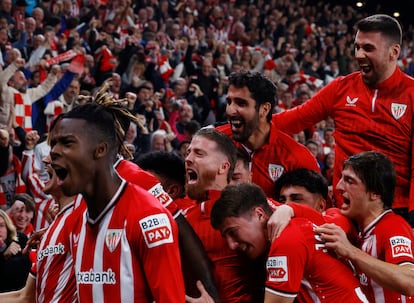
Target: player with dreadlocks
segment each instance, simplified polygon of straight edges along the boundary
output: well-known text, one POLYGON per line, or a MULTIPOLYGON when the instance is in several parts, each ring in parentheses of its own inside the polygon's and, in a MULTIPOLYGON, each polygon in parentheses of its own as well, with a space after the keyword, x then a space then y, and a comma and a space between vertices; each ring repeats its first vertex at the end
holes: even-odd
MULTIPOLYGON (((115 172, 113 164, 120 150, 129 119, 136 120, 122 105, 123 100, 114 100, 107 94, 105 86, 96 94, 93 102, 78 107, 60 117, 51 134, 51 153, 53 166, 60 180, 59 184, 65 194, 82 193, 88 209, 84 213, 80 208, 72 218, 69 237, 71 252, 74 259, 79 301, 94 299, 105 301, 109 301, 127 298, 144 301, 171 302, 184 302, 184 288, 180 265, 180 255, 178 249, 178 231, 171 215, 151 195, 121 178, 115 172)), ((183 215, 177 215, 178 221, 183 215)))
POLYGON ((57 119, 50 135, 52 165, 58 177, 58 183, 65 195, 82 194, 87 209, 80 207, 75 210, 67 221, 63 232, 67 233, 71 253, 73 257, 79 302, 127 301, 132 302, 183 302, 185 293, 181 271, 178 241, 178 228, 171 215, 154 197, 140 187, 126 181, 117 174, 113 165, 123 141, 124 134, 119 117, 129 117, 129 113, 107 94, 105 86, 96 93, 94 101, 77 107, 57 119))
MULTIPOLYGON (((158 215, 165 219, 166 214, 162 212, 149 216, 145 216, 151 220, 147 222, 143 218, 130 226, 138 228, 141 232, 140 237, 129 239, 133 242, 128 242, 129 232, 127 232, 128 228, 122 229, 117 229, 109 228, 106 221, 114 214, 114 210, 121 210, 120 203, 112 199, 109 203, 97 218, 92 218, 90 209, 86 215, 85 208, 86 204, 82 204, 72 216, 73 221, 64 225, 68 227, 67 232, 72 232, 73 223, 78 222, 78 217, 82 220, 87 220, 85 230, 94 229, 100 230, 99 226, 103 225, 107 227, 106 232, 101 230, 101 236, 96 238, 92 237, 92 242, 99 241, 103 236, 107 248, 103 252, 110 251, 109 256, 102 255, 97 257, 100 261, 112 259, 115 264, 118 262, 118 266, 107 265, 109 268, 106 274, 102 271, 102 267, 98 265, 101 270, 95 274, 92 268, 89 268, 86 276, 82 273, 76 275, 78 283, 90 286, 95 283, 100 286, 93 286, 86 290, 85 295, 79 294, 80 300, 89 300, 81 298, 88 298, 90 291, 94 294, 94 298, 101 300, 111 299, 117 296, 124 298, 130 298, 132 301, 133 295, 127 292, 136 286, 130 281, 134 280, 139 282, 140 275, 145 275, 147 269, 152 277, 160 277, 159 269, 163 270, 163 276, 167 277, 169 287, 166 289, 160 286, 161 280, 157 279, 158 286, 155 284, 151 284, 147 277, 143 278, 149 283, 150 289, 156 289, 161 292, 152 293, 151 291, 143 290, 142 296, 134 299, 137 300, 147 300, 147 298, 141 297, 147 295, 152 298, 158 298, 162 302, 167 300, 166 296, 171 303, 171 296, 179 301, 181 288, 176 286, 181 286, 181 275, 180 270, 169 264, 180 264, 169 260, 163 254, 163 258, 158 258, 155 251, 162 251, 164 244, 170 241, 176 241, 175 237, 166 230, 162 224, 166 224, 175 231, 174 222, 171 222, 167 214, 168 220, 158 220, 158 215), (154 262, 139 263, 134 257, 134 252, 142 253, 147 246, 148 252, 154 252, 154 262), (125 255, 121 255, 120 259, 116 259, 117 252, 120 248, 125 249, 124 245, 130 248, 132 254, 129 261, 132 265, 125 263, 125 255), (115 282, 115 285, 110 286, 99 280, 103 277, 112 278, 109 283, 115 282), (129 286, 126 293, 119 293, 125 283, 129 286), (122 276, 114 271, 115 267, 122 271, 122 276), (127 268, 132 267, 129 272, 123 269, 127 264, 127 268), (157 222, 159 223, 150 228, 151 222, 157 222), (141 247, 143 240, 146 244, 141 247), (89 279, 97 280, 91 282, 89 279), (170 270, 174 275, 169 274, 170 270), (124 243, 126 238, 128 243, 124 243), (164 268, 171 269, 167 271, 164 268), (160 248, 154 248, 160 246, 160 248)), ((93 145, 98 143, 101 140, 105 142, 107 155, 101 155, 97 158, 92 154, 92 158, 97 160, 103 158, 109 159, 114 156, 114 148, 118 150, 123 147, 122 140, 125 131, 129 125, 129 120, 136 120, 122 106, 124 100, 113 100, 106 92, 107 87, 103 86, 92 100, 93 102, 77 109, 72 113, 59 116, 54 122, 51 128, 51 142, 53 147, 57 146, 62 149, 51 153, 53 158, 61 159, 62 155, 66 155, 66 152, 75 146, 77 148, 83 148, 82 142, 89 142, 93 145), (85 124, 89 124, 93 125, 88 133, 84 133, 70 132, 60 136, 60 123, 67 120, 70 121, 82 122, 78 120, 84 120, 85 124), (78 134, 85 134, 85 137, 92 135, 96 142, 87 140, 78 134), (98 117, 95 119, 89 119, 92 117, 98 117)), ((183 259, 198 265, 194 267, 196 274, 196 278, 202 280, 211 295, 216 296, 216 291, 211 277, 211 273, 204 250, 200 246, 199 240, 181 213, 177 212, 172 204, 168 205, 171 199, 163 191, 155 177, 142 170, 137 166, 131 162, 119 158, 116 163, 118 173, 128 181, 139 185, 153 194, 173 212, 175 212, 175 217, 180 229, 183 259)), ((31 300, 23 300, 23 295, 27 295, 27 287, 25 292, 19 293, 15 293, 14 296, 2 297, 4 300, 9 299, 7 302, 28 302, 31 300)), ((64 243, 65 249, 72 245, 77 249, 78 236, 71 233, 66 235, 67 239, 77 243, 64 243)), ((126 210, 124 205, 124 210, 119 213, 118 220, 124 215, 125 219, 130 217, 130 209, 126 210)), ((75 291, 72 287, 65 287, 65 293, 70 295, 72 289, 72 298, 75 291)), ((108 178, 117 181, 116 175, 111 170, 108 178)), ((95 211, 99 203, 94 203, 92 207, 88 204, 88 208, 95 211)), ((64 296, 59 298, 56 302, 69 302, 64 296)), ((88 256, 91 252, 89 248, 93 249, 94 245, 88 246, 88 250, 85 250, 88 256)), ((122 179, 120 187, 129 188, 123 180, 122 179)), ((141 207, 145 200, 143 197, 137 204, 141 207)), ((82 259, 82 251, 78 251, 80 263, 82 259)), ((100 243, 98 250, 102 252, 102 243, 100 243)), ((64 169, 60 168, 60 173, 66 174, 64 169)), ((120 195, 121 189, 116 191, 115 195, 120 195)), ((62 185, 64 182, 60 180, 58 185, 62 185)), ((149 253, 144 253, 147 257, 151 257, 149 253)), ((96 180, 106 180, 101 178, 96 177, 96 180)), ((100 187, 94 192, 98 192, 102 189, 100 187)), ((132 204, 129 200, 127 208, 132 204)), ((99 200, 103 195, 97 195, 99 200)), ((176 246, 171 242, 169 246, 176 246)), ((87 204, 90 199, 85 199, 87 204)), ((70 282, 65 285, 72 285, 70 282)), ((98 161, 102 164, 102 159, 98 161)), ((68 190, 72 193, 72 188, 68 190)), ((75 302, 71 298, 70 302, 75 302)), ((93 192, 86 189, 87 192, 93 192)), ((61 259, 65 260, 63 255, 61 259)), ((86 150, 82 149, 85 154, 86 150)), ((84 222, 78 223, 82 225, 84 222)), ((78 264, 76 268, 80 268, 78 264)))
POLYGON ((95 98, 94 102, 113 109, 117 114, 115 123, 117 128, 120 147, 114 166, 122 178, 129 182, 136 184, 150 192, 154 196, 170 211, 179 227, 179 239, 181 258, 184 268, 186 288, 193 289, 194 285, 197 280, 201 281, 207 291, 215 301, 216 303, 220 302, 217 289, 214 280, 210 261, 199 238, 180 210, 177 204, 164 190, 159 180, 152 174, 142 169, 133 162, 123 159, 122 154, 127 154, 132 157, 129 151, 123 143, 123 139, 131 121, 135 122, 142 129, 141 122, 126 109, 128 98, 116 100, 104 92, 110 87, 110 82, 105 82, 97 95, 100 98, 95 98))

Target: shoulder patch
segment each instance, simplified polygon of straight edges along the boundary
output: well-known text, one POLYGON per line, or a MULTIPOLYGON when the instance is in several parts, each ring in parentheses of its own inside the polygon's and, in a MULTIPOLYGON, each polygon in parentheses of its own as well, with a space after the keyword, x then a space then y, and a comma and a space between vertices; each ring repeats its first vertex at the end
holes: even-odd
POLYGON ((160 213, 155 215, 148 216, 140 220, 139 223, 145 241, 148 247, 151 248, 164 244, 169 243, 173 243, 173 237, 171 224, 167 214, 160 213))
POLYGON ((284 282, 288 281, 288 272, 287 257, 285 256, 278 256, 276 257, 269 257, 267 260, 266 265, 268 281, 277 282, 284 282))
POLYGON ((392 257, 396 258, 397 257, 401 257, 405 256, 413 258, 412 250, 411 245, 411 240, 408 238, 401 236, 394 236, 394 237, 389 238, 392 251, 392 257))

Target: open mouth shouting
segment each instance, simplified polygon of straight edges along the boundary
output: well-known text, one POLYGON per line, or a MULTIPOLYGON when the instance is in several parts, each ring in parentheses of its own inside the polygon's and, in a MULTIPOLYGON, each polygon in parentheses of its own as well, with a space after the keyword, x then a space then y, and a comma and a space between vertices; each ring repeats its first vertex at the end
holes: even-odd
POLYGON ((53 164, 53 168, 55 172, 58 179, 57 184, 58 186, 62 185, 68 174, 68 172, 65 168, 58 166, 60 165, 53 164))
POLYGON ((368 74, 372 69, 371 65, 366 63, 358 65, 360 66, 360 70, 365 74, 368 74))
POLYGON ((341 210, 344 210, 345 211, 349 209, 350 207, 351 202, 350 199, 347 198, 343 196, 343 204, 342 202, 341 210))
POLYGON ((237 131, 243 126, 243 122, 242 119, 238 118, 230 118, 230 120, 229 120, 231 125, 232 131, 237 131))
POLYGON ((186 172, 187 184, 192 185, 192 184, 196 184, 198 180, 198 176, 197 172, 190 168, 186 170, 186 172))

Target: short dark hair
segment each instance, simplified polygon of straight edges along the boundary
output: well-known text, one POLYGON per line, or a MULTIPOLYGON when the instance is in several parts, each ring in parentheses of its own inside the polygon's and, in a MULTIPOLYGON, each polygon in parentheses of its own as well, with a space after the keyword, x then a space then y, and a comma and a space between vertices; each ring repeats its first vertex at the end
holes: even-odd
MULTIPOLYGON (((256 102, 256 109, 258 110, 261 105, 267 102, 271 103, 271 108, 273 109, 276 103, 276 95, 277 89, 275 84, 268 78, 259 72, 241 71, 231 73, 229 77, 229 85, 233 85, 234 87, 239 88, 247 87, 250 92, 252 97, 256 102)), ((272 117, 272 110, 270 110, 267 116, 267 121, 271 121, 272 117)))
POLYGON ((319 146, 318 142, 312 139, 308 139, 307 141, 306 139, 305 146, 308 146, 308 144, 313 144, 317 146, 318 148, 319 146))
POLYGON ((212 209, 211 216, 211 224, 214 229, 219 229, 225 219, 229 217, 239 217, 251 211, 256 207, 262 207, 268 215, 272 214, 272 210, 267 201, 266 195, 260 187, 252 183, 239 183, 241 184, 229 185, 222 191, 220 198, 215 203, 212 209))
POLYGON ((276 199, 278 200, 280 196, 280 192, 283 187, 294 186, 299 186, 304 187, 308 191, 313 194, 320 194, 326 201, 328 198, 328 184, 326 179, 319 173, 315 171, 303 168, 299 168, 285 173, 276 181, 275 185, 276 199))
POLYGON ((151 170, 156 174, 163 177, 173 180, 177 182, 183 186, 185 186, 185 164, 183 159, 179 156, 173 153, 164 151, 155 151, 153 152, 149 152, 138 157, 139 158, 135 161, 138 166, 145 170, 151 170))
POLYGON ((367 192, 371 192, 380 195, 385 209, 391 208, 394 199, 394 195, 396 180, 396 174, 394 166, 390 158, 379 152, 371 151, 355 154, 343 162, 343 169, 344 169, 350 166, 365 185, 367 192))
POLYGON ((236 160, 241 160, 245 169, 249 170, 250 157, 249 154, 243 149, 239 148, 237 149, 236 160))
POLYGON ((201 127, 200 123, 196 120, 192 120, 187 123, 183 125, 183 129, 187 131, 188 133, 192 135, 196 133, 201 127))
POLYGON ((390 16, 383 14, 376 14, 367 17, 361 20, 356 23, 356 30, 363 32, 380 32, 384 36, 394 43, 401 45, 402 43, 402 29, 400 23, 394 18, 390 16))
POLYGON ((230 163, 229 173, 227 177, 227 181, 230 182, 235 166, 237 149, 235 145, 231 139, 226 135, 222 133, 211 127, 204 127, 195 133, 193 138, 199 136, 204 137, 209 140, 213 141, 217 143, 217 149, 227 157, 230 163))

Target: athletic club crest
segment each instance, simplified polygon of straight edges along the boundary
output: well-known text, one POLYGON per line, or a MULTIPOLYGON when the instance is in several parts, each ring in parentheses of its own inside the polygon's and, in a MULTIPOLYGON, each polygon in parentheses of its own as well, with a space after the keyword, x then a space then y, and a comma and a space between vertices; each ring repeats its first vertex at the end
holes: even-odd
POLYGON ((106 234, 105 241, 107 247, 110 252, 112 252, 115 250, 119 243, 122 235, 123 230, 121 229, 109 229, 106 234))
POLYGON ((273 164, 269 164, 268 169, 270 178, 271 178, 274 183, 281 175, 282 175, 284 171, 284 167, 280 165, 273 164))
POLYGON ((392 103, 391 106, 391 111, 393 116, 397 121, 400 118, 404 115, 406 111, 407 105, 405 104, 392 103))

